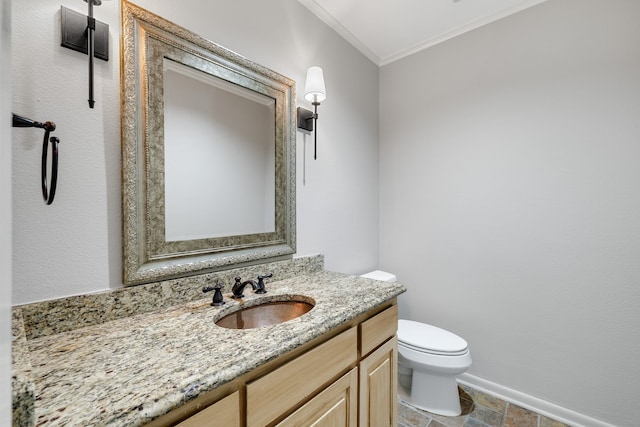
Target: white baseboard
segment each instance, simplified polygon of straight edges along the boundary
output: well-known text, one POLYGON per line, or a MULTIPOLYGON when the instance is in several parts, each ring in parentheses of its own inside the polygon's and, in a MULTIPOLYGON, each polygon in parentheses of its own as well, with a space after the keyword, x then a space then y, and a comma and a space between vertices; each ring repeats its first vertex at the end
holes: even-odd
POLYGON ((459 383, 494 396, 506 401, 517 405, 571 426, 580 427, 616 427, 616 426, 568 409, 552 403, 515 390, 467 373, 458 376, 459 383))

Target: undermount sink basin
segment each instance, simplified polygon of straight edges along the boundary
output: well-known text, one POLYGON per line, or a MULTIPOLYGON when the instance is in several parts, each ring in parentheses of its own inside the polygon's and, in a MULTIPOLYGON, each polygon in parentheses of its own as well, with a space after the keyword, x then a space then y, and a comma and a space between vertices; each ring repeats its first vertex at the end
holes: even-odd
POLYGON ((250 329, 273 325, 285 322, 299 317, 312 309, 314 305, 308 302, 300 301, 272 301, 245 308, 227 315, 215 322, 219 326, 231 329, 250 329))

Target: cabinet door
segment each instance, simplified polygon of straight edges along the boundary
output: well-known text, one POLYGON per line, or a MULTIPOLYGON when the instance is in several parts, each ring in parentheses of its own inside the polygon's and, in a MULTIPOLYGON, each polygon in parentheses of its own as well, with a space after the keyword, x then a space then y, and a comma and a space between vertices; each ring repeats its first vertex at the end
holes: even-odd
POLYGON ((308 426, 315 427, 355 427, 357 423, 357 368, 354 368, 304 405, 276 426, 281 427, 308 426))
POLYGON ((359 393, 360 411, 360 427, 395 427, 397 422, 397 339, 395 336, 360 362, 360 389, 359 393))
POLYGON ((240 401, 238 392, 233 393, 217 402, 180 423, 177 427, 240 427, 240 401))

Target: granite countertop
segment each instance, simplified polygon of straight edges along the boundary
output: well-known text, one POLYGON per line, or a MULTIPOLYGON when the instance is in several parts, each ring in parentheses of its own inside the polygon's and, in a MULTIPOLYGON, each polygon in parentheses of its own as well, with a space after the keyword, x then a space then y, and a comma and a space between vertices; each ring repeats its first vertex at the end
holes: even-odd
POLYGON ((69 331, 28 339, 20 329, 21 319, 14 314, 14 365, 24 378, 14 382, 14 396, 18 385, 31 393, 36 426, 84 425, 104 425, 135 426, 142 425, 174 409, 199 396, 236 378, 395 297, 406 290, 401 284, 380 282, 355 276, 323 271, 266 283, 268 294, 258 295, 247 289, 241 302, 232 300, 225 294, 226 305, 212 308, 210 297, 139 315, 135 315, 69 331), (275 300, 300 299, 315 300, 315 307, 301 317, 281 324, 248 330, 231 330, 216 326, 214 322, 243 304, 249 306, 261 300, 275 300))

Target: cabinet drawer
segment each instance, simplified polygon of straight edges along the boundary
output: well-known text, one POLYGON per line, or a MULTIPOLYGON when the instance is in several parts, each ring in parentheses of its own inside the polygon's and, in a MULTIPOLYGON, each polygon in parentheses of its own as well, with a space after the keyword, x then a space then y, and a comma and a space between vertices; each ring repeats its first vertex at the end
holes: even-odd
POLYGON ((313 349, 263 377, 247 385, 247 427, 264 427, 286 412, 290 410, 341 373, 347 370, 357 359, 357 331, 355 326, 313 349))
POLYGON ((360 324, 360 349, 362 358, 388 339, 396 334, 397 328, 398 310, 395 304, 393 306, 360 324))
POLYGON ((218 426, 233 427, 240 427, 240 401, 238 391, 234 393, 224 398, 180 423, 176 427, 214 427, 218 426))

